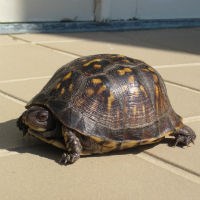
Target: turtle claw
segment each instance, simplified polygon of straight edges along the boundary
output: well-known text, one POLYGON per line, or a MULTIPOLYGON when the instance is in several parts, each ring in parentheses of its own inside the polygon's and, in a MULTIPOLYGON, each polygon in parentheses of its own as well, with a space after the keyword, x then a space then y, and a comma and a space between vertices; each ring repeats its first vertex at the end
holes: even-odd
POLYGON ((81 157, 80 156, 80 155, 76 153, 63 153, 59 162, 61 164, 65 165, 72 164, 81 157))
POLYGON ((176 133, 175 133, 174 137, 175 135, 175 142, 174 146, 181 146, 181 147, 185 146, 189 146, 190 143, 193 143, 194 145, 194 141, 196 137, 196 136, 192 129, 185 125, 185 126, 176 133))

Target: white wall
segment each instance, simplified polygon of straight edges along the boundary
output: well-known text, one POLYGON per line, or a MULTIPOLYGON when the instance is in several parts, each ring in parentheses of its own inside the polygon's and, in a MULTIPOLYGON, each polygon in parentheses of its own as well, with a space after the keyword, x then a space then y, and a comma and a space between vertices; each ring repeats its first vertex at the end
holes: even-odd
POLYGON ((142 19, 168 19, 187 18, 200 18, 200 0, 138 0, 137 13, 137 18, 142 19))
POLYGON ((141 19, 166 19, 189 18, 200 18, 200 0, 0 0, 0 22, 19 22, 42 21, 59 21, 63 20, 82 21, 91 21, 95 19, 98 21, 113 20, 119 20, 124 19, 124 20, 136 18, 141 19))
POLYGON ((96 0, 96 14, 95 19, 98 21, 115 20, 119 20, 123 19, 126 20, 135 17, 137 8, 137 0, 96 0))
POLYGON ((62 21, 60 20, 86 21, 93 20, 93 10, 94 6, 93 4, 94 0, 0 0, 0 22, 19 22, 42 21, 62 21))

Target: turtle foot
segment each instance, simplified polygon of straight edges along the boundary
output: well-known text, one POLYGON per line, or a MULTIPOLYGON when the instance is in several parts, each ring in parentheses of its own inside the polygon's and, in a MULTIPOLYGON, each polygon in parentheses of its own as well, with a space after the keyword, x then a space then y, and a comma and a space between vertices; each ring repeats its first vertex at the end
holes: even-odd
POLYGON ((59 162, 61 164, 65 165, 72 164, 80 158, 80 155, 77 153, 63 153, 59 162))
POLYGON ((181 147, 185 146, 189 146, 190 143, 194 143, 194 141, 196 137, 196 135, 193 130, 189 127, 185 125, 184 126, 184 127, 179 130, 174 134, 175 138, 175 142, 174 146, 181 146, 181 147))
POLYGON ((22 119, 23 115, 19 117, 16 123, 16 124, 20 131, 21 130, 23 132, 23 136, 25 136, 26 135, 28 130, 28 126, 26 126, 22 119))

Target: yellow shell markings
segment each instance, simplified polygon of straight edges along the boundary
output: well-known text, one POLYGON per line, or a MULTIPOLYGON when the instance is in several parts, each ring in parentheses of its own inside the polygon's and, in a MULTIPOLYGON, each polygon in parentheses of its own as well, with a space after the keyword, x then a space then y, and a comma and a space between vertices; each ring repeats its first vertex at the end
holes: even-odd
POLYGON ((145 96, 146 98, 148 96, 146 91, 143 85, 140 85, 140 89, 143 93, 145 96))
POLYGON ((108 141, 108 142, 102 145, 101 153, 102 151, 102 153, 106 153, 117 149, 118 146, 118 142, 114 141, 108 141))
POLYGON ((156 101, 156 112, 160 111, 159 110, 159 87, 156 83, 155 87, 155 91, 156 101))
POLYGON ((71 83, 69 86, 68 90, 70 91, 68 92, 72 92, 73 88, 73 84, 71 83))
POLYGON ((154 72, 156 71, 151 67, 149 65, 148 69, 149 71, 154 72))
POLYGON ((135 104, 133 107, 133 115, 135 116, 137 113, 137 108, 135 104))
POLYGON ((115 99, 113 94, 111 92, 110 95, 108 98, 108 105, 107 103, 108 111, 110 111, 111 110, 112 104, 115 99))
POLYGON ((116 58, 116 57, 120 58, 124 58, 127 57, 121 54, 117 54, 119 55, 114 55, 110 57, 112 58, 116 58))
POLYGON ((142 113, 145 114, 145 105, 142 105, 142 113))
POLYGON ((94 78, 90 81, 94 84, 98 84, 102 83, 102 80, 99 78, 94 78))
POLYGON ((98 69, 99 69, 103 66, 99 64, 95 64, 94 63, 93 68, 98 69))
POLYGON ((123 70, 128 73, 133 71, 132 70, 132 69, 128 67, 125 67, 123 70))
POLYGON ((122 61, 127 63, 131 63, 132 62, 126 59, 122 60, 122 61))
POLYGON ((86 88, 86 92, 87 96, 92 96, 94 94, 94 90, 92 88, 88 88, 87 90, 86 88))
POLYGON ((118 74, 121 76, 127 73, 133 72, 132 71, 130 68, 126 67, 125 68, 117 70, 118 74))
POLYGON ((134 76, 132 75, 131 74, 128 78, 128 82, 130 83, 134 83, 134 76))
POLYGON ((120 54, 119 54, 115 57, 124 58, 127 56, 120 54))
POLYGON ((144 68, 140 70, 144 71, 142 72, 149 72, 151 70, 144 68))
POLYGON ((84 64, 83 63, 83 67, 86 67, 95 62, 99 62, 103 59, 94 59, 90 61, 84 64))
POLYGON ((105 85, 102 85, 97 92, 97 94, 101 94, 103 92, 107 89, 105 85))
POLYGON ((64 76, 63 80, 66 80, 70 78, 72 74, 71 70, 70 72, 69 72, 64 76))
POLYGON ((61 85, 60 81, 59 84, 58 82, 55 88, 58 89, 59 89, 61 85))
POLYGON ((62 88, 60 94, 63 95, 65 91, 65 88, 62 88))
POLYGON ((155 74, 153 74, 153 79, 155 83, 158 83, 158 76, 155 74))
POLYGON ((129 140, 131 141, 123 142, 122 142, 120 147, 121 151, 122 149, 126 149, 131 148, 138 145, 140 143, 138 141, 134 140, 129 140))

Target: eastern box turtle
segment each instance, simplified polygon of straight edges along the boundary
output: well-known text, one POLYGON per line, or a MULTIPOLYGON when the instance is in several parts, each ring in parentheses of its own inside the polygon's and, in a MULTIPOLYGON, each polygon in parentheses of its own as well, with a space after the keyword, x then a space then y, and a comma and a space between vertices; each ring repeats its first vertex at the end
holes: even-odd
POLYGON ((155 69, 143 62, 129 57, 113 54, 101 54, 78 58, 58 69, 58 70, 44 87, 26 106, 26 111, 18 118, 17 125, 24 134, 28 133, 41 140, 56 146, 64 150, 60 162, 64 164, 73 163, 82 155, 102 153, 130 148, 136 146, 154 143, 159 141, 170 135, 174 136, 174 144, 183 146, 193 142, 196 136, 193 130, 189 127, 183 124, 182 119, 173 109, 169 101, 165 85, 163 80, 160 75, 155 69))

